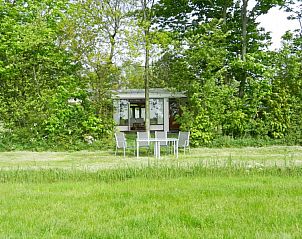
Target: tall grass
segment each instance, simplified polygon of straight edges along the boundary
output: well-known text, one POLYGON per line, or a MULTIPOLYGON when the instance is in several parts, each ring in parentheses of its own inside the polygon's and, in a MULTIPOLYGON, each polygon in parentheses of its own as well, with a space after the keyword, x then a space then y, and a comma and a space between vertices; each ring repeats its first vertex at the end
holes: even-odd
POLYGON ((94 171, 83 168, 82 170, 78 169, 62 169, 58 168, 50 169, 28 170, 21 169, 13 170, 0 170, 0 183, 10 183, 14 182, 19 183, 49 183, 65 181, 78 182, 83 181, 106 182, 124 181, 128 179, 136 178, 157 179, 171 179, 181 177, 210 176, 249 176, 253 175, 289 177, 302 176, 302 168, 293 164, 286 164, 286 160, 283 167, 275 165, 270 167, 258 163, 253 165, 245 163, 234 164, 230 161, 223 165, 218 162, 214 163, 203 163, 182 165, 180 164, 168 165, 158 164, 151 164, 146 167, 131 167, 133 166, 110 169, 106 169, 94 171))

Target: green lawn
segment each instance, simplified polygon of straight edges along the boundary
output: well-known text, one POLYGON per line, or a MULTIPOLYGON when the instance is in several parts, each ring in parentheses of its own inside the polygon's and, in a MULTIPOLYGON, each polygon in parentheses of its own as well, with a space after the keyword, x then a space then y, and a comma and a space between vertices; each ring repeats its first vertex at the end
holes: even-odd
POLYGON ((42 153, 22 152, 0 153, 0 238, 302 238, 302 186, 301 147, 270 147, 268 148, 219 149, 193 149, 190 155, 181 157, 177 160, 168 155, 159 161, 147 156, 137 159, 133 157, 114 157, 111 152, 46 152, 42 153))
POLYGON ((297 177, 263 176, 256 175, 248 176, 217 176, 205 176, 183 177, 168 179, 156 179, 136 178, 124 181, 119 181, 107 183, 90 181, 76 182, 36 183, 9 183, 1 184, 0 191, 0 238, 154 238, 299 238, 302 234, 302 176, 297 177))
POLYGON ((32 169, 49 168, 73 168, 95 170, 106 168, 117 168, 129 166, 143 167, 151 164, 172 165, 203 164, 219 164, 223 165, 226 163, 242 163, 253 166, 258 164, 271 166, 277 164, 281 166, 289 164, 302 165, 302 147, 296 146, 291 147, 287 146, 276 146, 272 147, 264 147, 256 148, 252 147, 244 148, 200 148, 192 149, 190 154, 184 155, 182 151, 179 154, 179 160, 172 155, 167 155, 165 151, 162 152, 162 159, 156 160, 151 152, 149 156, 145 151, 140 154, 143 157, 136 158, 133 151, 128 151, 126 159, 123 158, 121 150, 118 152, 118 156, 114 156, 114 150, 104 151, 86 151, 64 152, 0 152, 0 168, 5 169, 28 168, 32 169))

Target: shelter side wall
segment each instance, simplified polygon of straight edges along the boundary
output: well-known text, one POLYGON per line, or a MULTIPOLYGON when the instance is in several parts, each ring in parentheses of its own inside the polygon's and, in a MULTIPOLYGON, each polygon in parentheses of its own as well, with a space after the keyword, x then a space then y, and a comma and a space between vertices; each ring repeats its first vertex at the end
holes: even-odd
POLYGON ((169 132, 169 98, 164 98, 164 128, 163 130, 167 132, 169 132))

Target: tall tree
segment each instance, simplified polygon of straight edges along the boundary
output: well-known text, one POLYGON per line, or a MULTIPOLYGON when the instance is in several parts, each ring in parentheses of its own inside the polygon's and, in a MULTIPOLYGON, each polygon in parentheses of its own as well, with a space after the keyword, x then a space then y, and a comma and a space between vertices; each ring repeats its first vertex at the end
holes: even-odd
POLYGON ((68 13, 70 20, 65 27, 66 34, 62 40, 69 50, 78 56, 78 61, 87 69, 83 73, 87 78, 90 83, 90 88, 93 95, 92 100, 98 107, 98 114, 102 117, 111 114, 110 108, 111 100, 111 90, 120 87, 122 78, 120 66, 127 60, 125 48, 127 31, 131 28, 130 21, 128 16, 131 5, 129 0, 106 0, 102 1, 94 0, 83 1, 79 0, 72 2, 72 6, 68 13))
MULTIPOLYGON (((246 61, 247 45, 248 44, 247 39, 247 34, 248 16, 248 0, 242 0, 242 6, 241 15, 242 21, 242 43, 241 58, 244 63, 246 61)), ((246 82, 246 71, 243 70, 242 75, 240 80, 239 95, 241 97, 243 97, 244 93, 245 86, 246 82)))
POLYGON ((288 0, 287 4, 285 4, 284 8, 285 8, 287 12, 291 13, 289 19, 293 20, 297 20, 299 23, 300 28, 299 31, 300 32, 300 36, 302 36, 302 1, 300 0, 292 1, 294 0, 288 0))
POLYGON ((197 142, 206 141, 214 137, 219 131, 224 134, 233 136, 254 135, 267 135, 274 138, 285 136, 284 130, 290 121, 281 122, 278 118, 282 118, 291 106, 291 102, 286 102, 283 91, 279 91, 272 84, 274 71, 268 60, 269 54, 267 44, 270 36, 258 27, 257 17, 268 12, 274 6, 284 4, 284 1, 257 1, 254 7, 249 6, 249 0, 225 1, 183 1, 178 4, 172 0, 161 0, 158 6, 157 14, 162 31, 173 32, 174 41, 173 47, 169 46, 166 54, 159 63, 165 67, 165 75, 169 72, 166 85, 187 91, 189 106, 184 108, 183 115, 180 119, 184 127, 192 128, 192 136, 197 142), (284 111, 268 103, 273 101, 277 105, 285 104, 284 111), (177 24, 181 21, 185 22, 182 28, 177 24), (210 102, 216 102, 217 108, 210 102), (223 40, 218 38, 218 36, 224 36, 223 40), (270 119, 275 123, 269 124, 270 119))
POLYGON ((144 40, 143 39, 144 49, 144 78, 145 100, 145 128, 147 132, 150 132, 150 99, 149 95, 150 73, 150 58, 151 40, 152 42, 151 35, 151 26, 153 17, 154 9, 153 11, 154 4, 154 0, 140 0, 141 8, 141 12, 139 13, 140 17, 139 21, 140 23, 140 27, 142 28, 144 40))

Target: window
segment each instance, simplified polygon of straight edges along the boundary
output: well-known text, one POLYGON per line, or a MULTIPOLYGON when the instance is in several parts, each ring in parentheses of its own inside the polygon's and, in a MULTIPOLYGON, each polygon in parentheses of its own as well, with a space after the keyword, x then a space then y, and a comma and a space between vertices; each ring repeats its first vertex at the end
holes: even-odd
POLYGON ((119 125, 122 126, 128 126, 128 122, 129 118, 128 113, 128 100, 120 100, 119 115, 120 119, 119 117, 119 125))
MULTIPOLYGON (((114 116, 115 122, 120 126, 129 126, 129 120, 130 122, 130 126, 132 127, 134 123, 139 121, 140 123, 144 123, 145 119, 145 103, 143 99, 135 100, 131 99, 131 100, 122 99, 118 101, 116 101, 116 112, 114 116)), ((163 125, 164 123, 164 100, 162 99, 150 99, 150 124, 153 125, 163 125)))
POLYGON ((150 99, 150 124, 153 125, 163 125, 164 123, 164 103, 163 99, 150 99))

